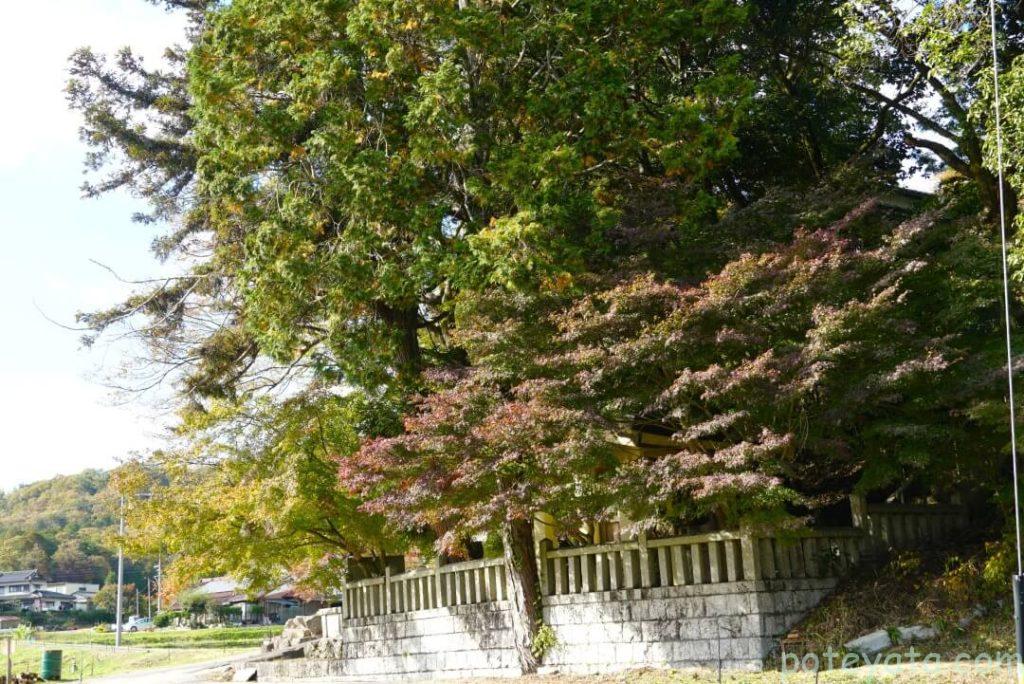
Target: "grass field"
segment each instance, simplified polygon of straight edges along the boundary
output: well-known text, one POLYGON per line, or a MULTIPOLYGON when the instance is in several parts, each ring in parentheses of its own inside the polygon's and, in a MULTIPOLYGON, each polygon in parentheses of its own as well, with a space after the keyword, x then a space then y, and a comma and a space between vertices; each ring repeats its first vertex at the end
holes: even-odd
MULTIPOLYGON (((226 659, 238 654, 251 652, 253 649, 223 648, 166 648, 158 649, 136 648, 126 649, 116 652, 110 647, 84 645, 76 647, 59 647, 63 652, 63 679, 69 681, 85 681, 104 676, 179 665, 226 659)), ((14 642, 13 673, 39 672, 41 656, 44 648, 55 648, 39 642, 14 642)), ((6 672, 6 653, 0 653, 0 672, 6 672)))
MULTIPOLYGON (((167 649, 191 649, 258 648, 265 638, 279 634, 282 629, 279 625, 269 627, 230 627, 193 630, 181 629, 170 629, 147 632, 126 633, 122 635, 122 645, 167 649)), ((71 631, 55 632, 41 632, 36 634, 36 641, 66 644, 92 644, 112 646, 116 636, 111 632, 99 632, 89 629, 71 631)))

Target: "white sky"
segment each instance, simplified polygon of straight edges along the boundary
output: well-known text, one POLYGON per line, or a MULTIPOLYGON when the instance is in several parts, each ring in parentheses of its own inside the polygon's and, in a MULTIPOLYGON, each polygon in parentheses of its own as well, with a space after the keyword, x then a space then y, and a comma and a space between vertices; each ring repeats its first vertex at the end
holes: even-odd
POLYGON ((0 428, 3 432, 0 489, 90 467, 108 467, 132 450, 144 450, 159 444, 154 412, 143 405, 115 406, 107 390, 96 380, 99 366, 117 361, 103 358, 104 349, 82 350, 77 334, 48 322, 44 316, 72 325, 75 313, 115 302, 126 289, 88 259, 96 259, 131 277, 142 277, 157 270, 147 250, 155 231, 129 221, 136 204, 128 197, 80 200, 84 148, 78 140, 77 117, 66 109, 63 92, 68 54, 83 44, 108 53, 126 44, 155 62, 165 46, 180 39, 184 25, 180 18, 142 0, 34 0, 26 3, 6 3, 0 25, 0 69, 5 93, 0 109, 0 265, 0 375, 6 386, 0 396, 0 428))

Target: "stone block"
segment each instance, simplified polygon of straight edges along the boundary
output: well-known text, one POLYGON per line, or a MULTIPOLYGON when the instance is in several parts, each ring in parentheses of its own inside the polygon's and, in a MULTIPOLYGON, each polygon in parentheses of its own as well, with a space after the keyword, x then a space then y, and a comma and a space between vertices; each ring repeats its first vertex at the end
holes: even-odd
POLYGON ((673 645, 672 651, 675 655, 674 661, 682 661, 696 664, 697 663, 709 661, 715 658, 715 653, 714 644, 709 640, 695 640, 691 641, 680 641, 673 645))
POLYGON ((871 655, 890 648, 892 644, 889 634, 884 630, 877 630, 847 642, 844 646, 848 651, 855 652, 867 655, 871 655))
POLYGON ((909 643, 929 640, 938 636, 938 631, 932 627, 920 625, 914 625, 912 626, 904 626, 898 627, 899 637, 900 643, 909 643))
POLYGON ((680 628, 678 621, 662 619, 648 620, 641 623, 641 641, 646 643, 668 641, 673 641, 677 639, 680 628))
POLYGON ((751 594, 735 594, 733 595, 717 595, 707 596, 702 599, 708 617, 727 616, 752 612, 751 598, 751 594))
POLYGON ((642 640, 642 624, 634 621, 620 622, 621 631, 619 639, 616 640, 617 643, 634 643, 642 640))

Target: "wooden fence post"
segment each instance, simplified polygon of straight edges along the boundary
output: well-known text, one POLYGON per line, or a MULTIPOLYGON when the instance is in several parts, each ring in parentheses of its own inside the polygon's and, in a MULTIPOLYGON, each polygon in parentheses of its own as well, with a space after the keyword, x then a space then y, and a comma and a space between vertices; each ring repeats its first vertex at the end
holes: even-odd
POLYGON ((445 607, 447 605, 444 598, 444 594, 440 569, 441 565, 440 557, 435 557, 433 565, 433 581, 435 586, 435 590, 437 594, 437 608, 445 607))
POLYGON ((748 529, 741 530, 741 541, 740 539, 744 581, 761 580, 762 576, 760 558, 758 540, 753 531, 748 529))
POLYGON ((550 589, 548 567, 548 552, 553 545, 551 540, 547 538, 542 538, 538 544, 538 551, 537 555, 538 567, 538 576, 540 583, 542 597, 554 594, 550 589))
POLYGON ((638 541, 641 587, 646 588, 651 587, 650 559, 646 532, 641 532, 638 536, 638 541))
POLYGON ((623 589, 631 589, 635 588, 636 582, 636 575, 632 552, 628 544, 620 544, 619 546, 623 569, 623 589))
POLYGON ((864 496, 855 494, 851 494, 849 498, 853 527, 858 528, 865 528, 867 525, 867 504, 864 496))

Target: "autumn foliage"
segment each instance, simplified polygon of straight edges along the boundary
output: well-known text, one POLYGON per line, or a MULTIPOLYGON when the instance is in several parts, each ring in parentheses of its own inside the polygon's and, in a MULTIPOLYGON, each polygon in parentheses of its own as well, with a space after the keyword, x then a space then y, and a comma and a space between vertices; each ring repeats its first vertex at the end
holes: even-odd
POLYGON ((513 308, 498 302, 466 317, 468 346, 479 356, 475 367, 445 374, 406 421, 403 435, 370 441, 342 465, 342 479, 368 500, 363 509, 384 514, 403 525, 440 529, 446 547, 503 521, 547 510, 569 531, 583 521, 627 513, 638 527, 672 529, 712 519, 721 524, 793 521, 856 490, 875 491, 907 485, 942 496, 995 473, 1000 439, 988 421, 999 399, 997 260, 991 234, 978 225, 937 210, 907 217, 872 196, 838 219, 820 226, 798 226, 788 241, 739 255, 698 283, 678 283, 642 269, 591 283, 590 291, 573 298, 551 297, 547 312, 505 318, 513 308), (669 438, 662 447, 630 460, 615 457, 615 438, 646 432, 669 438), (527 342, 531 363, 509 363, 508 345, 527 342))

